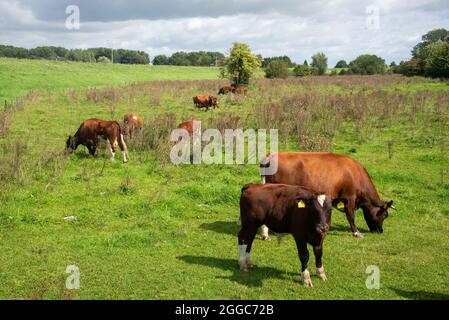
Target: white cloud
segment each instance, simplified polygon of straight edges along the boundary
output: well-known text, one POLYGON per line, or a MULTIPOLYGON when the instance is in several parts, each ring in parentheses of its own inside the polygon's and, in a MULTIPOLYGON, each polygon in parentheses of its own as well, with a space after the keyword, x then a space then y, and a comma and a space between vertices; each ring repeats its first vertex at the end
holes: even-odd
POLYGON ((206 3, 196 0, 191 6, 195 8, 203 4, 201 12, 212 11, 210 15, 194 15, 190 9, 184 15, 166 0, 165 7, 172 7, 178 18, 166 18, 167 8, 163 7, 161 1, 153 1, 146 6, 153 16, 160 10, 160 18, 142 15, 140 19, 132 19, 136 14, 135 10, 143 10, 145 3, 141 1, 125 6, 130 2, 118 1, 111 2, 110 20, 104 12, 95 21, 95 0, 89 8, 87 2, 81 6, 81 29, 75 32, 64 28, 65 14, 63 8, 60 18, 55 18, 53 13, 44 21, 43 8, 38 7, 36 3, 40 3, 52 12, 49 1, 33 1, 33 5, 25 1, 0 0, 0 10, 5 13, 0 21, 0 43, 29 47, 41 45, 61 45, 69 48, 107 46, 142 50, 146 51, 152 56, 162 53, 169 54, 175 51, 205 50, 226 52, 234 41, 242 41, 248 43, 254 51, 264 56, 289 55, 294 61, 301 62, 317 51, 324 51, 328 56, 330 65, 341 59, 350 60, 363 53, 372 53, 380 55, 388 62, 393 60, 398 61, 409 58, 410 51, 424 33, 434 28, 441 27, 449 28, 447 17, 449 10, 447 2, 435 0, 406 1, 392 0, 383 1, 349 0, 317 1, 302 3, 295 1, 279 1, 279 6, 265 0, 252 0, 251 6, 245 1, 235 1, 235 3, 246 3, 224 11, 230 13, 221 15, 214 11, 217 7, 216 1, 206 3), (368 30, 366 22, 367 16, 366 9, 367 5, 379 5, 379 30, 368 30), (123 19, 119 19, 116 11, 123 7, 123 19), (88 9, 91 19, 83 20, 88 9), (237 10, 240 6, 242 13, 237 10))

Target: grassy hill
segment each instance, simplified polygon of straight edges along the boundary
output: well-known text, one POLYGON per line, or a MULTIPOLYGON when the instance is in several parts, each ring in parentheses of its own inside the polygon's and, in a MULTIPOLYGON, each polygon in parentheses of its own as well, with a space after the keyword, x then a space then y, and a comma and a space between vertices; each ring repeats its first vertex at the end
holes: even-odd
POLYGON ((23 95, 32 89, 41 89, 48 90, 75 89, 86 88, 90 86, 98 86, 124 84, 140 81, 155 80, 181 80, 186 79, 193 80, 218 79, 218 68, 212 67, 188 67, 166 66, 135 65, 88 63, 61 61, 35 60, 0 58, 0 101, 10 100, 23 95))
POLYGON ((449 192, 448 157, 449 93, 447 84, 428 79, 391 76, 306 77, 281 80, 258 79, 252 82, 248 96, 221 96, 219 109, 208 111, 194 109, 191 98, 197 92, 215 93, 222 82, 215 80, 160 81, 126 84, 138 80, 188 78, 195 79, 216 78, 216 69, 206 68, 92 65, 35 61, 14 61, 3 59, 1 84, 10 88, 1 95, 12 97, 37 86, 48 90, 27 95, 21 104, 0 114, 0 299, 169 299, 448 299, 449 259, 448 254, 449 211, 445 203, 449 192), (366 238, 353 238, 344 214, 333 211, 331 231, 324 242, 324 264, 329 281, 323 282, 315 277, 313 253, 309 262, 314 288, 301 287, 299 280, 299 261, 293 239, 288 235, 281 244, 255 239, 252 255, 256 267, 248 273, 239 272, 237 262, 237 218, 241 185, 259 181, 257 165, 173 165, 167 158, 171 146, 166 137, 179 122, 192 118, 202 120, 203 128, 279 128, 280 150, 330 150, 356 158, 366 167, 383 199, 393 199, 399 212, 391 211, 382 235, 370 234, 360 209, 355 222, 366 238), (81 121, 90 117, 121 119, 128 110, 143 115, 145 125, 140 135, 127 141, 131 160, 123 165, 119 151, 113 162, 102 147, 96 158, 90 158, 83 146, 70 156, 63 154, 65 139, 77 129, 81 121), (71 265, 80 267, 80 290, 66 290, 66 268, 71 265), (367 266, 380 267, 380 290, 367 290, 367 266), (69 216, 76 216, 74 221, 63 220, 69 216), (4 79, 15 79, 14 85, 4 79))

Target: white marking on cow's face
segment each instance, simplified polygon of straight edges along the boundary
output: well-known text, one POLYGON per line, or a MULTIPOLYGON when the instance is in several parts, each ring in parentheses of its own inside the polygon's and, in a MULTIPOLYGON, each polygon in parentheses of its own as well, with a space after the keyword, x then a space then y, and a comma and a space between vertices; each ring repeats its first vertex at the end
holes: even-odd
POLYGON ((326 195, 324 194, 322 194, 318 196, 317 199, 319 203, 321 206, 322 207, 324 206, 324 202, 326 198, 326 195))
POLYGON ((313 287, 312 282, 311 280, 309 271, 306 268, 302 273, 301 275, 302 279, 302 283, 306 286, 311 287, 313 287))
POLYGON ((241 272, 242 271, 248 271, 247 262, 246 264, 247 258, 247 252, 246 254, 247 245, 238 245, 238 260, 241 272))
POLYGON ((132 118, 133 120, 137 120, 139 118, 137 116, 133 116, 132 118))

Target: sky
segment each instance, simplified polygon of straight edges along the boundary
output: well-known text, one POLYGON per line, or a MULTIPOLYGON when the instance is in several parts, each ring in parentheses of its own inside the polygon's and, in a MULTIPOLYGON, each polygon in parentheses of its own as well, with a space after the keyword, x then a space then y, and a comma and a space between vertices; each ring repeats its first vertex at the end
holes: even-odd
POLYGON ((142 50, 150 54, 151 59, 158 54, 170 54, 177 51, 218 51, 227 54, 234 41, 247 43, 255 53, 265 57, 287 55, 295 62, 301 63, 318 51, 327 54, 330 67, 342 59, 349 62, 361 54, 376 54, 384 58, 387 63, 409 59, 412 47, 420 41, 422 35, 435 28, 449 28, 449 0, 317 0, 312 1, 292 0, 149 0, 108 0, 0 0, 0 43, 28 48, 47 45, 62 46, 68 48, 109 47, 142 50))

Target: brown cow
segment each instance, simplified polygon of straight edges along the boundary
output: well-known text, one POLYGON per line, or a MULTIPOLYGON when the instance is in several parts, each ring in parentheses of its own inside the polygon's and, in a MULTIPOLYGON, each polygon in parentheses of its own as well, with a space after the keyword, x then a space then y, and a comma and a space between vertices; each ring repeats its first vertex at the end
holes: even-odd
POLYGON ((195 107, 200 108, 204 107, 207 111, 211 107, 215 108, 218 107, 218 101, 217 97, 213 96, 203 95, 198 95, 194 97, 193 96, 193 100, 195 107))
POLYGON ((179 129, 184 129, 191 135, 195 132, 199 131, 200 127, 200 121, 196 120, 188 120, 184 122, 183 122, 176 127, 179 129), (196 122, 199 124, 195 125, 195 123, 196 122))
POLYGON ((230 86, 225 86, 221 88, 220 89, 218 93, 218 95, 223 95, 228 93, 231 92, 231 93, 234 92, 235 88, 236 87, 230 86))
POLYGON ((94 156, 100 139, 101 138, 107 141, 111 154, 111 160, 115 160, 115 151, 118 144, 123 154, 123 161, 127 163, 127 148, 125 143, 120 125, 117 121, 108 121, 97 119, 88 119, 81 124, 74 136, 69 136, 66 142, 66 151, 70 153, 77 149, 80 144, 86 146, 92 156, 94 156))
POLYGON ((243 86, 237 86, 239 87, 234 87, 233 93, 238 94, 246 94, 248 90, 247 87, 243 86))
POLYGON ((142 121, 141 117, 136 114, 130 112, 124 115, 124 135, 128 135, 131 137, 142 128, 142 121))
MULTIPOLYGON (((371 232, 383 233, 383 222, 388 216, 388 209, 393 208, 393 201, 388 202, 381 200, 375 187, 372 182, 370 177, 365 168, 357 161, 347 156, 324 152, 279 152, 278 157, 278 169, 274 175, 263 175, 263 165, 261 165, 261 174, 263 182, 299 185, 316 190, 320 190, 329 195, 335 208, 345 212, 354 236, 363 237, 355 225, 354 216, 355 211, 360 207, 363 211, 364 217, 371 232)), ((262 227, 263 238, 268 236, 267 229, 262 227)), ((273 157, 268 160, 273 162, 273 157)))
POLYGON ((276 232, 281 233, 291 233, 295 240, 301 265, 302 284, 312 287, 312 284, 307 266, 309 257, 307 243, 312 244, 315 257, 317 274, 322 280, 327 280, 322 263, 322 247, 324 238, 328 230, 331 219, 332 204, 326 195, 298 186, 278 184, 248 184, 243 187, 240 200, 240 215, 242 227, 238 235, 238 249, 240 270, 247 271, 251 266, 250 251, 257 229, 264 224, 276 232))

